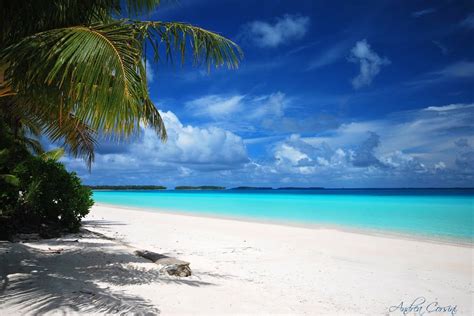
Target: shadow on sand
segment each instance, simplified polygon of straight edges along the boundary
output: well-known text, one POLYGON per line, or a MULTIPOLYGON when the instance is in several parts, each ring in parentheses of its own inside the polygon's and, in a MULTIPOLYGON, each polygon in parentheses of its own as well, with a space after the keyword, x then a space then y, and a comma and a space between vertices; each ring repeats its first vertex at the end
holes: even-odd
POLYGON ((67 314, 71 312, 92 313, 109 313, 150 315, 159 313, 159 309, 146 299, 117 290, 110 289, 108 285, 123 286, 156 283, 173 283, 185 286, 205 286, 214 284, 197 280, 168 277, 160 274, 158 270, 144 264, 150 262, 125 251, 112 241, 101 239, 92 233, 86 231, 78 235, 71 235, 64 238, 45 240, 24 244, 20 243, 0 242, 0 306, 10 307, 28 314, 42 314, 53 311, 67 314))

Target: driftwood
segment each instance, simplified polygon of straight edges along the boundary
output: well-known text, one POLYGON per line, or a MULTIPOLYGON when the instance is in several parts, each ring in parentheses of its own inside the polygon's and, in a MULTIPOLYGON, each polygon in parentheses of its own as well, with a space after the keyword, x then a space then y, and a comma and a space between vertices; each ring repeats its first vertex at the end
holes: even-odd
POLYGON ((169 275, 183 277, 187 277, 191 275, 190 263, 171 257, 157 253, 145 250, 138 250, 134 253, 139 256, 149 260, 160 266, 160 271, 168 274, 169 275))

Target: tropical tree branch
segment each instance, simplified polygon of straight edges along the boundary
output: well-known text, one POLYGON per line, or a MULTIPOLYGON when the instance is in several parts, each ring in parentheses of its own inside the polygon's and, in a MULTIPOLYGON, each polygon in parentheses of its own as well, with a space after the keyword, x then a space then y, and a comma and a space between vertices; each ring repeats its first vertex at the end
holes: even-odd
POLYGON ((109 23, 71 26, 47 30, 24 38, 9 46, 0 50, 0 65, 8 65, 4 71, 0 100, 7 99, 20 108, 22 103, 32 106, 30 112, 37 116, 37 123, 42 126, 45 134, 55 141, 62 139, 66 142, 73 155, 85 157, 88 165, 92 164, 96 133, 107 134, 119 138, 140 132, 142 124, 153 128, 163 141, 167 139, 166 130, 159 112, 149 97, 146 76, 146 68, 143 61, 146 57, 145 43, 150 43, 156 60, 160 59, 163 52, 170 61, 176 53, 180 55, 182 63, 187 55, 191 54, 195 64, 206 63, 208 68, 213 64, 217 67, 225 65, 230 68, 237 68, 243 53, 236 44, 218 34, 184 23, 122 20, 109 23))
POLYGON ((181 62, 183 62, 187 52, 187 46, 190 46, 195 65, 205 61, 208 68, 213 64, 217 67, 225 65, 232 69, 237 68, 240 61, 243 57, 243 53, 239 46, 230 40, 218 34, 190 24, 178 22, 138 21, 132 21, 132 24, 137 28, 140 39, 149 42, 153 48, 155 60, 161 60, 161 55, 160 48, 163 46, 167 58, 172 60, 174 51, 181 56, 181 62))

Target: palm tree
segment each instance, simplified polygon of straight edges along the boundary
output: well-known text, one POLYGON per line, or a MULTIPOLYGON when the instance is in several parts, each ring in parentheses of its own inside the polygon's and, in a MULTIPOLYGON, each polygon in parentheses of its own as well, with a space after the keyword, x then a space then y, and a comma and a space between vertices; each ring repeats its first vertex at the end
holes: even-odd
POLYGON ((155 129, 161 139, 166 140, 166 130, 158 111, 150 99, 147 87, 145 63, 148 51, 156 62, 164 57, 169 61, 177 54, 182 60, 187 57, 193 58, 195 64, 205 63, 209 69, 212 65, 236 68, 242 56, 241 50, 235 43, 213 32, 181 22, 144 21, 136 18, 142 14, 151 12, 159 6, 161 0, 35 0, 0 1, 0 112, 3 118, 7 117, 12 130, 23 128, 38 130, 53 141, 63 141, 70 153, 77 157, 84 157, 90 167, 93 160, 97 133, 105 134, 117 138, 128 136, 139 131, 142 123, 155 129))

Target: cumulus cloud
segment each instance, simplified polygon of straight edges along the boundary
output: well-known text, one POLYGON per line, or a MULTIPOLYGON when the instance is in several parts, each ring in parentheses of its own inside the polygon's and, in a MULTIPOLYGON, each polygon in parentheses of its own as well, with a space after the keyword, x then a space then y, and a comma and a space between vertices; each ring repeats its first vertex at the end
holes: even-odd
POLYGON ((456 140, 455 144, 458 149, 456 158, 455 163, 464 173, 474 173, 474 148, 470 145, 468 140, 464 138, 456 140))
POLYGON ((349 61, 360 64, 360 73, 352 80, 352 84, 355 89, 358 89, 371 84, 375 76, 377 76, 383 66, 390 64, 390 60, 385 57, 380 57, 376 52, 371 49, 371 47, 365 39, 357 42, 355 46, 351 49, 351 53, 349 61))
MULTIPOLYGON (((320 137, 302 137, 296 134, 276 145, 273 153, 281 172, 291 173, 316 177, 334 185, 342 185, 356 181, 361 185, 362 181, 367 185, 400 185, 404 186, 421 185, 467 185, 474 177, 474 150, 470 144, 474 139, 472 132, 474 128, 474 104, 451 104, 443 106, 434 106, 419 110, 396 113, 382 120, 352 122, 344 124, 326 136, 320 137)), ((325 185, 321 182, 316 184, 325 185)))
POLYGON ((363 143, 359 145, 356 151, 355 151, 351 160, 354 166, 359 167, 368 167, 372 166, 379 167, 385 167, 385 165, 375 156, 375 152, 376 148, 380 145, 380 137, 376 132, 368 131, 369 135, 367 139, 363 143))
POLYGON ((149 183, 169 185, 188 184, 253 185, 297 185, 337 187, 374 186, 467 186, 474 180, 474 138, 472 134, 474 118, 474 104, 451 104, 442 106, 432 106, 417 110, 395 113, 384 119, 377 120, 348 122, 334 129, 325 131, 324 136, 305 136, 294 134, 284 138, 270 138, 265 140, 265 146, 260 147, 264 152, 252 157, 248 153, 245 143, 252 147, 253 141, 247 142, 229 130, 216 127, 201 127, 183 124, 173 112, 162 112, 169 135, 168 143, 162 143, 152 130, 144 129, 141 135, 119 150, 105 150, 97 154, 97 160, 91 175, 87 172, 82 161, 66 158, 69 169, 77 170, 86 183, 149 183))
POLYGON ((159 163, 165 162, 174 163, 183 163, 190 166, 209 165, 215 165, 224 166, 228 168, 248 160, 246 150, 242 140, 240 137, 228 131, 216 127, 202 128, 196 127, 189 125, 183 125, 174 113, 169 111, 161 113, 168 133, 168 139, 166 143, 161 142, 154 131, 149 129, 144 129, 143 136, 139 142, 136 142, 131 145, 131 152, 141 152, 140 157, 148 157, 150 162, 156 161, 159 163))
POLYGON ((97 153, 92 173, 89 177, 82 161, 69 158, 65 159, 66 164, 87 179, 93 177, 94 181, 110 181, 115 182, 116 178, 126 179, 130 184, 130 181, 137 183, 159 183, 161 178, 168 174, 175 177, 188 176, 194 172, 209 171, 230 170, 241 167, 249 161, 247 151, 242 139, 233 133, 217 127, 202 128, 183 124, 173 112, 161 112, 168 134, 168 140, 163 143, 158 137, 154 131, 148 128, 143 128, 140 136, 126 144, 126 149, 118 151, 104 150, 97 153))
POLYGON ((274 161, 270 164, 275 172, 286 175, 288 178, 291 174, 296 175, 314 175, 323 173, 329 170, 333 170, 337 167, 347 164, 347 154, 341 149, 333 150, 326 142, 315 146, 307 142, 299 134, 294 134, 283 141, 277 143, 274 147, 272 152, 274 161))
MULTIPOLYGON (((398 150, 394 152, 386 154, 381 156, 380 160, 386 168, 391 168, 391 171, 406 173, 411 174, 415 174, 426 173, 429 169, 417 158, 398 150)), ((433 165, 433 169, 436 170, 444 169, 446 166, 444 162, 439 162, 433 165)))
POLYGON ((276 47, 291 41, 301 39, 307 32, 310 22, 310 18, 306 16, 292 15, 288 14, 278 18, 272 23, 261 21, 254 21, 247 24, 244 28, 244 32, 243 36, 249 39, 258 46, 263 47, 276 47))
POLYGON ((378 134, 382 140, 377 149, 382 153, 387 153, 399 150, 410 153, 424 159, 428 164, 440 161, 453 160, 451 151, 456 140, 464 138, 473 141, 472 131, 474 127, 474 104, 450 104, 442 106, 432 106, 419 110, 401 112, 393 114, 384 119, 365 121, 357 121, 344 123, 329 136, 321 137, 307 137, 309 142, 315 144, 323 142, 329 142, 335 146, 343 147, 362 142, 367 136, 367 131, 372 131, 378 134))

